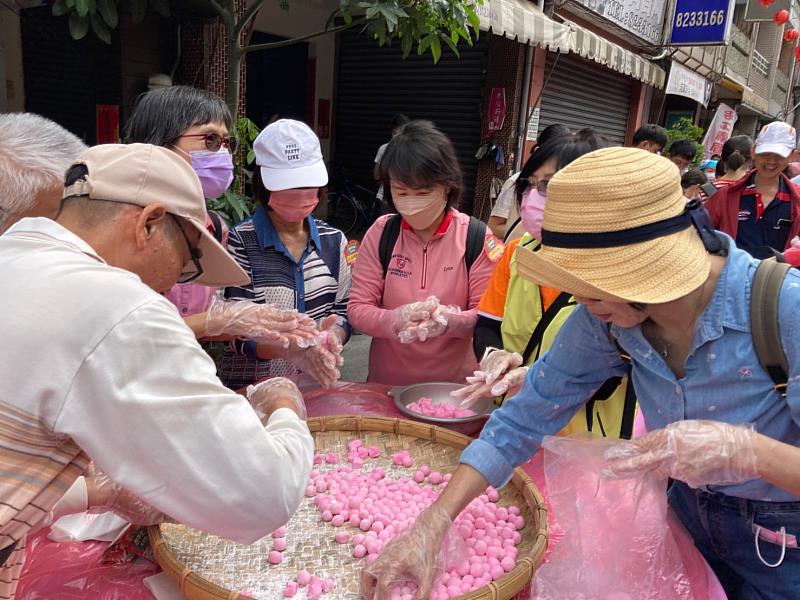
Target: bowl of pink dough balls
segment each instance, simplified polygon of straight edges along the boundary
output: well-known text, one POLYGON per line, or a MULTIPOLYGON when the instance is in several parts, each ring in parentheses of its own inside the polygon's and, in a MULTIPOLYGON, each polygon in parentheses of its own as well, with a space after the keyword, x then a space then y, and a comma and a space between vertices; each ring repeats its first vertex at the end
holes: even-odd
POLYGON ((473 435, 481 430, 488 416, 495 407, 493 398, 482 398, 468 408, 460 408, 458 399, 450 396, 450 392, 462 388, 462 384, 443 382, 432 382, 392 388, 389 393, 393 396, 397 409, 412 419, 440 426, 468 435, 473 435))

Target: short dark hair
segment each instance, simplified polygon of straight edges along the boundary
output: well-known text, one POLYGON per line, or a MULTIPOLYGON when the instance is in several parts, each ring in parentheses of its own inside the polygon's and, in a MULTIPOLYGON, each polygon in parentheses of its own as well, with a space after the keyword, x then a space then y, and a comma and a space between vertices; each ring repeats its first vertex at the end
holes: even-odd
POLYGON ((161 146, 173 145, 185 131, 194 126, 214 122, 221 122, 230 130, 232 123, 231 113, 223 99, 212 92, 187 86, 173 86, 152 90, 140 96, 126 126, 124 138, 127 143, 145 143, 161 146))
POLYGON ((687 139, 679 139, 681 140, 676 140, 669 146, 668 153, 671 156, 680 156, 690 161, 694 159, 697 151, 697 142, 687 139))
POLYGON ((662 148, 666 146, 668 142, 667 130, 656 124, 644 124, 637 129, 633 136, 633 145, 636 146, 643 142, 653 142, 662 148))
POLYGON ((735 171, 739 169, 750 160, 753 146, 753 141, 751 137, 747 135, 739 135, 729 138, 723 145, 720 159, 726 170, 735 171))
POLYGON ((690 169, 681 176, 681 187, 685 189, 694 185, 703 185, 708 182, 708 178, 705 173, 697 169, 690 169))
POLYGON ((397 113, 399 114, 394 115, 391 122, 391 129, 393 130, 398 129, 410 122, 412 120, 406 115, 401 113, 397 113))
POLYGON ((518 203, 521 202, 522 195, 529 185, 528 179, 534 172, 551 159, 556 158, 557 170, 562 169, 578 158, 590 152, 610 146, 608 139, 591 128, 586 128, 574 133, 551 138, 533 153, 523 167, 517 180, 515 189, 518 203))
POLYGON ((451 140, 431 122, 426 120, 412 120, 403 127, 398 134, 390 141, 380 162, 380 175, 384 190, 384 199, 392 211, 396 212, 391 196, 391 179, 414 188, 425 188, 435 185, 443 185, 450 190, 447 199, 447 207, 457 207, 463 190, 463 178, 461 169, 451 140))

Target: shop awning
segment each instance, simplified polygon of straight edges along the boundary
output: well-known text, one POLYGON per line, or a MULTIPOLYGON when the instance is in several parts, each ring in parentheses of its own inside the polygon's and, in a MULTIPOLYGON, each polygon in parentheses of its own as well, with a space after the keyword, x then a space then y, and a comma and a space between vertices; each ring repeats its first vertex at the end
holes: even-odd
POLYGON ((613 70, 624 74, 660 89, 664 87, 666 75, 661 67, 574 23, 566 21, 571 29, 571 50, 583 57, 601 64, 613 70))
POLYGON ((517 39, 520 43, 537 45, 548 50, 567 53, 572 49, 571 31, 569 26, 557 22, 547 17, 531 0, 486 0, 484 4, 474 7, 480 19, 480 29, 486 31, 491 30, 494 34, 503 36, 510 39, 517 39))

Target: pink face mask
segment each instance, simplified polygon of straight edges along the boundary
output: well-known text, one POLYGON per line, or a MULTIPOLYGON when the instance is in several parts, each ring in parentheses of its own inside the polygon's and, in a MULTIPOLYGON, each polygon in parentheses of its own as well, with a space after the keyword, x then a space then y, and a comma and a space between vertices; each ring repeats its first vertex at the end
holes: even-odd
POLYGON ((271 191, 268 204, 271 209, 283 220, 289 222, 298 222, 303 220, 309 216, 319 203, 318 194, 318 188, 303 188, 278 191, 271 191))
POLYGON ((523 194, 520 210, 520 217, 526 231, 537 240, 541 240, 542 230, 543 215, 547 197, 543 195, 534 187, 529 187, 523 194))

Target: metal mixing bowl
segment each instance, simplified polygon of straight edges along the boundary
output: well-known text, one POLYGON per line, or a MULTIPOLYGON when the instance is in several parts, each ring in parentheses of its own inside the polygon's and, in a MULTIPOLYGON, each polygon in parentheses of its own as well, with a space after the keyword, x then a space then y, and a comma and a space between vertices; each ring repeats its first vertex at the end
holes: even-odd
POLYGON ((450 392, 462 388, 462 384, 443 382, 432 382, 392 388, 389 393, 393 398, 397 408, 411 419, 441 426, 468 435, 472 435, 480 431, 489 415, 496 406, 492 398, 482 398, 469 408, 475 412, 475 416, 459 418, 442 418, 425 416, 408 409, 408 405, 415 402, 424 397, 430 398, 434 404, 446 403, 455 404, 459 401, 450 396, 450 392))

